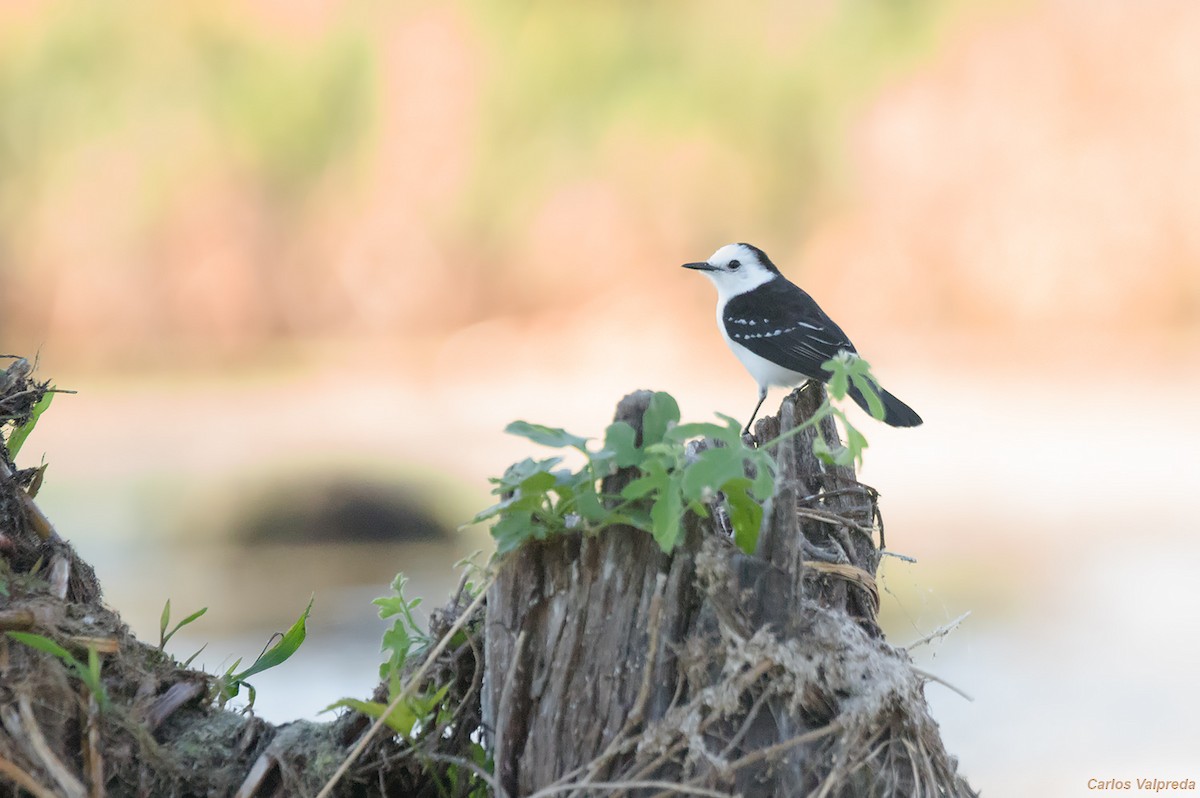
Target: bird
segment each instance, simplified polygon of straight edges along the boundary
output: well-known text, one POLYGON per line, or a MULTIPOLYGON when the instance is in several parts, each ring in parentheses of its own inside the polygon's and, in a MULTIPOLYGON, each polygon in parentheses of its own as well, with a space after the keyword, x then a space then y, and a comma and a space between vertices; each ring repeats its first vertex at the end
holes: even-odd
MULTIPOLYGON (((683 268, 701 271, 713 282, 717 290, 716 315, 719 329, 728 346, 758 384, 760 398, 742 433, 748 432, 767 395, 768 386, 796 386, 809 379, 827 382, 832 375, 823 369, 822 364, 844 352, 857 357, 857 350, 843 331, 818 305, 808 293, 784 277, 763 250, 748 243, 734 243, 719 247, 708 260, 683 264, 683 268)), ((883 421, 892 427, 913 427, 922 424, 922 419, 912 408, 876 384, 877 392, 885 411, 883 421)), ((859 406, 870 413, 866 398, 852 382, 847 392, 859 406)))

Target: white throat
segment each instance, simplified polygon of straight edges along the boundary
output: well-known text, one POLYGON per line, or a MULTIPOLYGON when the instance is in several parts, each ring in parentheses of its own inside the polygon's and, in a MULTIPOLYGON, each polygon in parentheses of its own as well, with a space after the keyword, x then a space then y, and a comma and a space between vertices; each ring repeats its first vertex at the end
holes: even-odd
POLYGON ((754 268, 747 268, 736 273, 722 272, 705 272, 706 276, 714 283, 718 293, 717 312, 719 320, 727 302, 731 299, 767 283, 779 276, 756 264, 754 268))

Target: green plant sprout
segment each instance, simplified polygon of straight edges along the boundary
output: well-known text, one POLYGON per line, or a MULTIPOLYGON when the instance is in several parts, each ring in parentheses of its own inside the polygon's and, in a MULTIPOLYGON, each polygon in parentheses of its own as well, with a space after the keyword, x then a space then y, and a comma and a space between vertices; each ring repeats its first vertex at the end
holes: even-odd
POLYGON ((288 631, 279 636, 279 640, 264 650, 250 667, 235 673, 242 660, 238 659, 215 681, 214 696, 219 705, 223 707, 227 701, 237 696, 243 686, 247 689, 249 697, 248 707, 253 708, 256 695, 255 689, 246 681, 249 677, 280 665, 292 656, 304 641, 306 637, 306 623, 315 600, 311 597, 307 607, 288 631))
MULTIPOLYGON (((438 689, 410 696, 396 705, 384 722, 394 732, 408 738, 428 727, 445 697, 450 685, 446 684, 438 689)), ((381 717, 399 693, 399 689, 392 690, 389 685, 389 700, 387 704, 381 702, 344 698, 327 707, 322 711, 330 711, 344 707, 361 713, 375 719, 381 717)))
POLYGON ((394 595, 374 599, 372 603, 379 607, 378 614, 381 619, 394 618, 393 624, 384 633, 380 650, 388 653, 388 658, 379 666, 380 679, 398 679, 410 654, 416 649, 427 647, 430 638, 421 628, 414 615, 414 610, 423 602, 421 598, 406 599, 404 592, 408 580, 404 573, 396 575, 391 585, 394 595))
POLYGON ((166 599, 160 618, 160 639, 159 650, 163 651, 167 642, 183 627, 192 623, 204 615, 207 611, 207 607, 202 608, 184 618, 168 631, 167 628, 170 622, 170 599, 166 599))
POLYGON ((54 395, 53 391, 47 391, 32 407, 29 419, 11 432, 6 445, 11 459, 15 460, 26 440, 37 424, 41 416, 51 404, 54 395))
MULTIPOLYGON (((823 462, 840 465, 860 463, 868 440, 827 397, 812 417, 774 439, 753 447, 742 437, 740 424, 730 416, 717 414, 722 423, 680 423, 679 405, 669 393, 654 393, 643 416, 641 445, 637 445, 635 428, 621 420, 609 425, 599 448, 589 447, 589 440, 560 429, 518 420, 509 424, 504 431, 548 447, 574 449, 583 455, 585 462, 577 471, 559 467, 563 458, 525 459, 509 467, 501 477, 490 479, 501 501, 477 514, 470 523, 493 521, 491 532, 501 556, 526 542, 572 531, 594 533, 613 525, 628 525, 649 532, 665 553, 672 551, 679 540, 685 511, 707 518, 709 504, 723 494, 736 544, 747 554, 755 551, 763 514, 763 504, 775 492, 775 465, 770 451, 782 441, 812 427, 818 430, 812 451, 823 462), (617 495, 601 494, 602 481, 620 469, 634 469, 636 476, 617 495), (831 415, 842 421, 847 443, 830 445, 820 434, 820 422, 831 415), (690 456, 686 444, 698 438, 710 439, 711 445, 690 456)), ((844 353, 822 364, 831 374, 828 390, 832 399, 844 400, 851 384, 863 392, 873 417, 882 419, 885 411, 867 361, 844 353)))
MULTIPOLYGON (((414 611, 421 603, 421 597, 409 599, 403 594, 409 579, 401 572, 394 579, 391 585, 393 595, 373 599, 372 603, 379 607, 379 617, 383 619, 394 618, 393 623, 383 634, 381 650, 388 655, 379 668, 380 678, 388 683, 389 694, 387 703, 343 698, 325 708, 323 713, 345 707, 376 719, 381 718, 392 704, 396 704, 384 722, 396 733, 408 737, 429 726, 445 696, 450 684, 410 696, 397 704, 394 699, 403 691, 402 676, 410 654, 428 647, 430 639, 415 618, 414 611)), ((460 631, 461 641, 465 643, 465 633, 460 631)))
POLYGON ((50 654, 58 658, 74 672, 95 699, 100 711, 105 711, 110 706, 106 690, 101 679, 101 665, 95 646, 88 646, 88 660, 85 664, 56 642, 44 636, 26 632, 10 631, 6 633, 9 637, 30 647, 50 654))
MULTIPOLYGON (((170 598, 165 603, 160 618, 160 638, 159 651, 164 653, 166 643, 173 637, 175 633, 185 626, 197 620, 207 612, 207 607, 202 608, 184 618, 168 631, 167 628, 170 622, 170 598)), ((207 647, 206 643, 183 662, 181 667, 188 668, 191 664, 207 647)))

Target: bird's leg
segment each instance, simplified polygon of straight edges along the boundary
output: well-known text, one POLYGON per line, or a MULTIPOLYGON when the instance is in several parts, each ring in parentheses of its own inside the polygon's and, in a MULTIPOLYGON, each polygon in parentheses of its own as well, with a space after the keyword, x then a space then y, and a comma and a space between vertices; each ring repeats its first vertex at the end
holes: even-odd
POLYGON ((751 416, 744 429, 742 434, 746 434, 750 433, 750 429, 757 414, 767 395, 767 386, 760 386, 759 399, 757 404, 751 416))

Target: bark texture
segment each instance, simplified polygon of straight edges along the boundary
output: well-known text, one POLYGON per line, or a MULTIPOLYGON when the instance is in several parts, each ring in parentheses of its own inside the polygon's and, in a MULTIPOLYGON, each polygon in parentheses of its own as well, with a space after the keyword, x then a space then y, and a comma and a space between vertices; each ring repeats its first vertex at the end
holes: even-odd
MULTIPOLYGON (((778 488, 765 514, 756 555, 743 555, 730 541, 726 516, 718 501, 707 519, 686 515, 683 539, 674 552, 665 555, 649 535, 632 528, 611 528, 597 536, 563 536, 526 546, 505 562, 487 598, 483 719, 493 744, 496 782, 509 795, 663 795, 711 791, 755 796, 974 795, 943 747, 924 700, 923 683, 904 651, 887 645, 875 620, 879 601, 873 580, 880 556, 873 537, 882 534, 875 491, 857 482, 852 469, 824 465, 812 455, 813 430, 807 430, 777 445, 778 488)), ((758 421, 755 440, 767 441, 812 415, 824 398, 823 387, 811 382, 786 398, 779 415, 758 421)), ((624 398, 616 415, 638 429, 651 394, 643 391, 624 398)), ((618 473, 605 492, 617 492, 630 475, 618 473)), ((833 421, 821 428, 826 440, 837 440, 833 421)))

